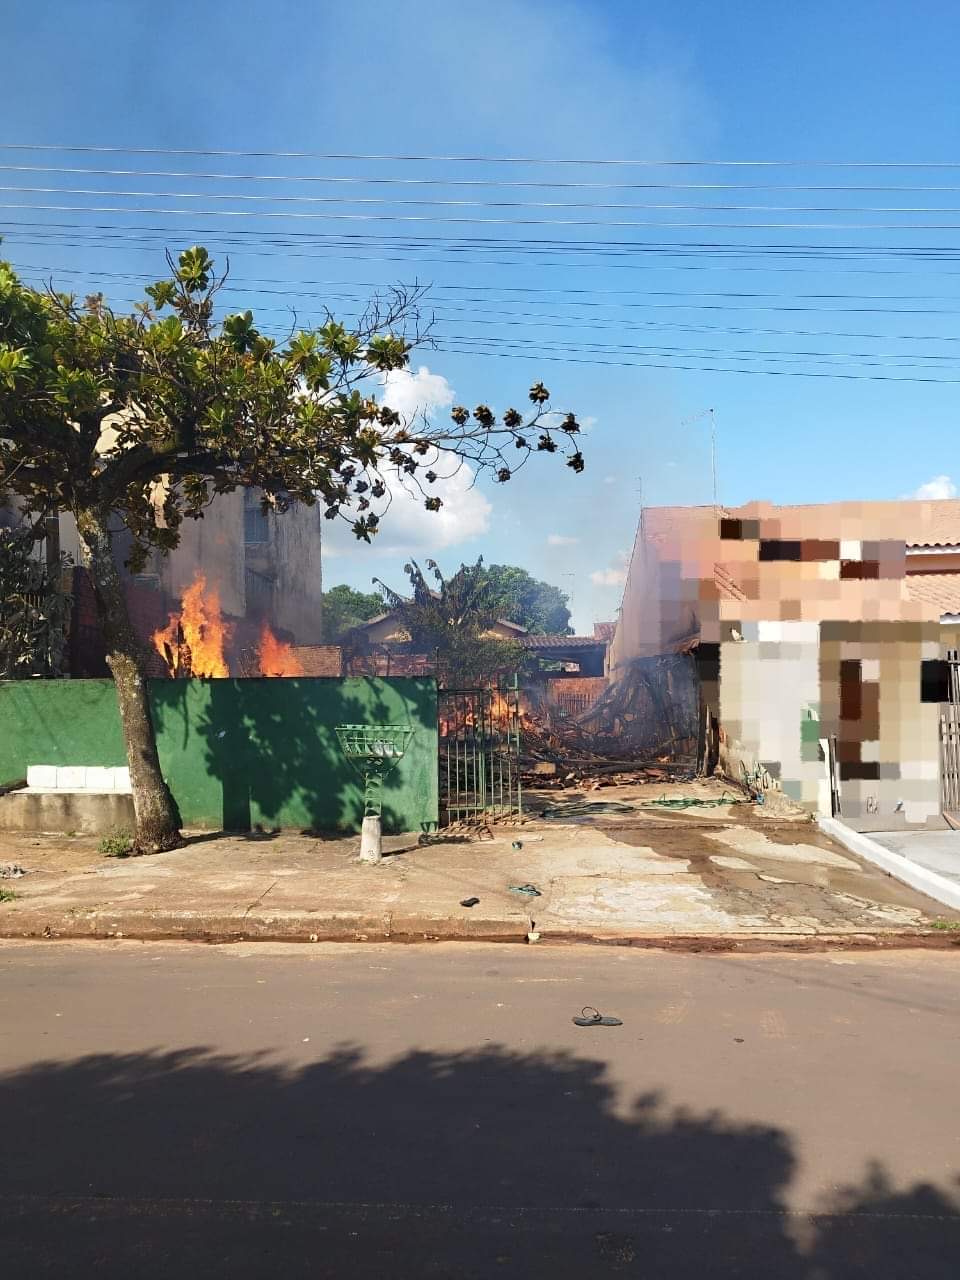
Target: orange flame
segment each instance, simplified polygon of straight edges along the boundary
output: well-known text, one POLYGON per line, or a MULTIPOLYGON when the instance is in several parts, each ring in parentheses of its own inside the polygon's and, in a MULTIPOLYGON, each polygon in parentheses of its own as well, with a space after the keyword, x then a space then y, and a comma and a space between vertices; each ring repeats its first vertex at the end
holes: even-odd
POLYGON ((264 623, 261 634, 259 649, 259 663, 262 676, 304 676, 304 669, 294 654, 291 645, 279 640, 275 637, 268 624, 264 623))
POLYGON ((214 588, 207 592, 205 576, 198 572, 191 586, 185 590, 181 603, 181 614, 170 614, 167 627, 154 632, 153 643, 170 668, 173 675, 191 675, 197 677, 228 677, 230 673, 224 654, 224 647, 229 638, 229 627, 223 622, 218 593, 214 588))

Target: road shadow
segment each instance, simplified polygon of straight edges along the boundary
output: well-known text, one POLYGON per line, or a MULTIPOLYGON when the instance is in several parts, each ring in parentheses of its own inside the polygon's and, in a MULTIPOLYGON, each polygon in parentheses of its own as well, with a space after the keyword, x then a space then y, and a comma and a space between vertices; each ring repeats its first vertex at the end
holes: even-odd
POLYGON ((223 1057, 198 1049, 43 1062, 0 1078, 4 1157, 0 1169, 0 1208, 5 1276, 161 1277, 182 1276, 351 1278, 376 1280, 626 1276, 760 1280, 942 1280, 956 1275, 960 1214, 947 1193, 933 1186, 896 1187, 878 1166, 802 1221, 787 1211, 785 1198, 797 1163, 790 1136, 779 1129, 671 1107, 666 1097, 649 1093, 627 1102, 615 1095, 601 1064, 568 1054, 518 1053, 496 1045, 464 1053, 411 1052, 386 1063, 372 1062, 351 1045, 297 1070, 262 1056, 223 1057))

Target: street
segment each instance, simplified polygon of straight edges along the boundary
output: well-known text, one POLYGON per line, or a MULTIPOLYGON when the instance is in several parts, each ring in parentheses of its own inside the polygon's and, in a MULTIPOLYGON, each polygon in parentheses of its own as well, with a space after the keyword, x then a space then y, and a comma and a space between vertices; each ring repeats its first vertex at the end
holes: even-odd
POLYGON ((956 1275, 960 1249, 960 1130, 956 1102, 960 1041, 957 952, 683 955, 623 948, 453 944, 431 946, 243 944, 218 948, 181 943, 0 943, 0 1205, 4 1277, 64 1276, 397 1277, 737 1276, 789 1280, 925 1280, 956 1275), (623 1020, 622 1027, 576 1027, 571 1020, 588 1004, 623 1020))

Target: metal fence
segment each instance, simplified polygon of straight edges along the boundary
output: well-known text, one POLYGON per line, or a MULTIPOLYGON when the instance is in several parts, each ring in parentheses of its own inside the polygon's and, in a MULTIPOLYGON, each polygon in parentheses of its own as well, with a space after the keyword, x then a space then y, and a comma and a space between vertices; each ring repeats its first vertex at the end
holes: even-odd
POLYGON ((522 802, 519 766, 520 714, 518 681, 509 684, 469 689, 440 689, 439 694, 439 757, 441 822, 446 825, 519 815, 522 802))
POLYGON ((960 814, 960 650, 948 650, 946 656, 948 667, 949 683, 948 687, 949 701, 940 705, 941 795, 942 811, 949 814, 960 814))

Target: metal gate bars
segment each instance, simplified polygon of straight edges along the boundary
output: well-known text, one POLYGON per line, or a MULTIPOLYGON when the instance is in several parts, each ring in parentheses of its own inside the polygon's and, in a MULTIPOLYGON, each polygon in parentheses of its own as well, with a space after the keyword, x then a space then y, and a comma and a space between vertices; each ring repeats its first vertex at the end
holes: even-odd
POLYGON ((940 705, 941 805, 943 813, 954 815, 960 812, 960 651, 948 650, 946 654, 949 674, 949 701, 940 705))
POLYGON ((520 716, 518 683, 515 678, 511 684, 467 689, 439 689, 439 755, 441 823, 473 822, 521 814, 521 790, 519 770, 520 716))

